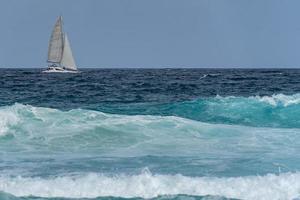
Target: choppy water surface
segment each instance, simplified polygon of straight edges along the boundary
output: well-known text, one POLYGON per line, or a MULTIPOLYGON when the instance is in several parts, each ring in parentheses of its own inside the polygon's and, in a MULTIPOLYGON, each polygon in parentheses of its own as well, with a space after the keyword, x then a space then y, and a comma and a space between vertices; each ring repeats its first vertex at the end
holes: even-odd
POLYGON ((266 69, 262 70, 220 69, 87 69, 78 74, 42 74, 40 69, 0 69, 0 199, 144 199, 295 199, 300 197, 300 70, 292 70, 266 69))

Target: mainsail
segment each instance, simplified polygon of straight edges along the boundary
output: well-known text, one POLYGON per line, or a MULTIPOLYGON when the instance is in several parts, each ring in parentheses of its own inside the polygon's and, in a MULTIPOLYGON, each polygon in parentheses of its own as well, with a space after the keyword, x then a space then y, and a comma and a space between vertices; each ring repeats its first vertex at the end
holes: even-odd
POLYGON ((60 63, 62 59, 63 45, 63 38, 62 21, 62 17, 60 16, 56 22, 50 39, 48 51, 48 62, 56 63, 60 63))
POLYGON ((62 57, 61 62, 60 64, 66 69, 73 70, 77 70, 77 69, 72 53, 69 41, 66 32, 64 35, 64 44, 62 57))

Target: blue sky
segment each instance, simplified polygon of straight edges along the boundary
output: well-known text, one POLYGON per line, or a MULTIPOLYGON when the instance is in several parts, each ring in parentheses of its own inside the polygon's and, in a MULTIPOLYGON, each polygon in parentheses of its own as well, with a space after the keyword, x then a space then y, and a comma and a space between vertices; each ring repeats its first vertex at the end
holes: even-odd
POLYGON ((115 67, 243 67, 300 67, 300 1, 296 0, 0 0, 0 67, 42 67, 46 66, 47 47, 51 31, 58 15, 63 14, 65 30, 68 34, 78 67, 100 67, 104 68, 115 67))

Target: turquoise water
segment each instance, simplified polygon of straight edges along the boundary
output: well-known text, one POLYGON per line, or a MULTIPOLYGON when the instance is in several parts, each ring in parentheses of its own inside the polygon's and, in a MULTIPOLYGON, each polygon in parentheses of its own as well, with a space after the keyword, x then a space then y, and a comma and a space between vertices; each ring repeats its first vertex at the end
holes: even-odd
MULTIPOLYGON (((142 87, 143 100, 130 102, 137 86, 125 92, 115 90, 109 102, 104 101, 110 99, 95 95, 95 99, 99 98, 103 100, 93 104, 94 99, 86 99, 84 93, 65 91, 68 89, 60 88, 61 92, 66 92, 71 95, 63 97, 50 95, 59 92, 52 80, 57 79, 64 81, 78 81, 78 85, 82 84, 82 77, 72 76, 67 75, 55 77, 47 75, 41 84, 50 86, 42 92, 31 87, 27 90, 21 89, 24 85, 42 81, 33 79, 39 72, 29 70, 30 79, 23 80, 24 84, 18 85, 24 74, 16 74, 11 72, 16 80, 1 86, 0 129, 0 199, 295 199, 300 198, 300 94, 295 86, 290 94, 282 93, 242 95, 241 84, 246 84, 245 75, 243 80, 238 79, 232 87, 236 94, 210 95, 206 93, 195 98, 188 88, 181 90, 175 88, 171 93, 167 90, 156 92, 150 90, 147 84, 142 87), (116 98, 117 92, 125 100, 121 101, 116 98), (49 101, 40 101, 39 97, 44 98, 48 95, 49 101), (181 97, 188 94, 188 98, 181 97), (17 94, 21 94, 17 100, 17 94), (153 94, 148 98, 144 97, 153 94)), ((204 76, 200 70, 198 77, 212 88, 215 76, 204 76)), ((189 77, 185 77, 179 81, 188 82, 194 80, 195 73, 189 77)), ((223 79, 224 84, 232 72, 225 71, 223 79)), ((101 80, 90 78, 90 87, 101 80)), ((173 82, 177 77, 172 70, 172 78, 166 84, 173 82)), ((127 82, 141 84, 137 79, 128 79, 127 82)), ((92 89, 86 94, 92 96, 91 92, 98 93, 97 89, 92 89)), ((273 72, 257 71, 265 76, 273 72)), ((147 78, 147 73, 142 71, 138 77, 143 76, 147 78)), ((258 91, 265 92, 258 87, 263 83, 257 81, 258 91)), ((109 97, 109 91, 100 91, 109 97)), ((278 74, 279 80, 283 74, 278 74)), ((87 72, 86 76, 92 76, 87 72)))

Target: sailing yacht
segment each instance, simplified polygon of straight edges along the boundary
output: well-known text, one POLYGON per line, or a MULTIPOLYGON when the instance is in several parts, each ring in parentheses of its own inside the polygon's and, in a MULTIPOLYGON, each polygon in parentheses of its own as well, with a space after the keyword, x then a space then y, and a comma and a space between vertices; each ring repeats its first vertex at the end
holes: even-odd
POLYGON ((60 16, 57 20, 51 35, 48 50, 48 59, 47 61, 49 64, 47 69, 43 71, 48 73, 55 72, 60 72, 77 73, 78 71, 73 56, 69 41, 66 33, 63 32, 63 25, 62 16, 60 16))

